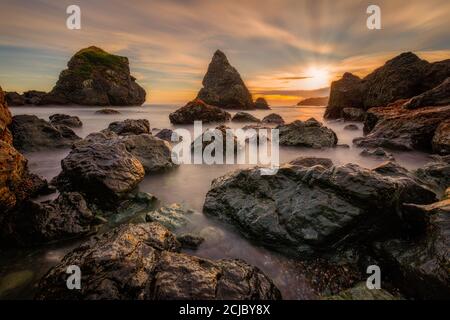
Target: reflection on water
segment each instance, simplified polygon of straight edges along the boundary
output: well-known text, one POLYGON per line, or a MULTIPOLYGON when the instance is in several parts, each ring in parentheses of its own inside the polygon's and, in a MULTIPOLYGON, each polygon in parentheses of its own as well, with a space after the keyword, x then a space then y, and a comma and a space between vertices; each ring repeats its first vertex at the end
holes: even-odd
MULTIPOLYGON (((179 203, 198 211, 188 229, 199 233, 207 239, 194 254, 212 259, 229 258, 240 258, 258 267, 271 277, 281 291, 285 299, 310 299, 315 297, 308 283, 299 271, 295 261, 269 251, 245 240, 230 227, 203 216, 201 212, 205 196, 213 179, 244 166, 232 165, 183 165, 170 172, 148 176, 140 185, 141 191, 152 193, 166 204, 179 203)), ((82 137, 90 133, 104 129, 111 122, 129 118, 134 119, 144 118, 149 120, 152 128, 176 128, 169 123, 168 114, 177 108, 173 106, 152 105, 143 107, 130 107, 120 108, 121 115, 98 115, 94 112, 100 108, 84 107, 21 107, 11 108, 13 114, 34 114, 47 120, 49 116, 55 113, 62 113, 79 116, 83 123, 83 127, 74 131, 82 137)), ((30 298, 33 285, 51 266, 58 262, 65 253, 72 248, 75 244, 66 244, 37 250, 19 251, 2 253, 0 260, 0 277, 4 277, 18 271, 29 270, 34 275, 28 279, 25 285, 21 284, 17 289, 2 293, 0 284, 0 297, 13 297, 30 298)), ((352 146, 352 139, 362 135, 362 125, 358 124, 360 131, 347 131, 342 128, 349 123, 335 122, 326 122, 326 125, 335 131, 339 139, 339 144, 348 144, 351 148, 340 148, 321 150, 287 147, 280 147, 280 162, 287 162, 299 156, 314 156, 330 158, 338 165, 353 162, 365 167, 373 167, 382 162, 382 160, 359 156, 361 150, 352 146)), ((60 172, 60 161, 69 153, 69 149, 46 152, 26 153, 31 170, 50 180, 60 172)), ((273 112, 280 114, 287 123, 297 120, 306 120, 312 117, 323 122, 324 107, 274 107, 273 110, 264 110, 250 111, 256 117, 261 118, 273 112)), ((409 169, 420 167, 429 160, 427 155, 419 152, 400 153, 394 152, 394 156, 399 163, 409 169)), ((230 122, 226 124, 232 128, 241 128, 246 124, 230 122)), ((181 126, 191 130, 193 126, 181 126)), ((211 124, 204 127, 215 127, 211 124)))

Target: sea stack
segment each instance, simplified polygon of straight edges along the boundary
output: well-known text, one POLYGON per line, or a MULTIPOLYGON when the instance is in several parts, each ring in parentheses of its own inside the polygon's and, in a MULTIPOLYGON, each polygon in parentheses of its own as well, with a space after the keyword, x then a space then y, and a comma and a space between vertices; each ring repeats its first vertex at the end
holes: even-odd
POLYGON ((72 57, 68 63, 68 68, 60 73, 59 79, 51 92, 43 96, 39 104, 43 105, 50 104, 71 104, 105 106, 118 106, 141 105, 145 102, 146 94, 145 90, 135 82, 135 78, 130 73, 129 63, 128 58, 111 54, 95 46, 92 46, 79 51, 72 57))
POLYGON ((199 92, 197 98, 202 100, 207 104, 227 109, 243 109, 247 110, 251 109, 255 109, 251 94, 246 86, 237 70, 231 65, 223 52, 219 50, 217 50, 214 55, 202 83, 203 87, 199 92))

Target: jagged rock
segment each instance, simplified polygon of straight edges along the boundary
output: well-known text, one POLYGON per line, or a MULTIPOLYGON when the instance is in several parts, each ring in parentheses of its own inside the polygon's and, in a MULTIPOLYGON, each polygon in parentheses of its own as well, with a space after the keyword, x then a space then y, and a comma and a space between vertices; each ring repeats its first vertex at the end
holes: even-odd
POLYGON ((113 109, 105 108, 103 109, 98 110, 94 113, 98 114, 111 115, 122 114, 118 111, 113 109))
POLYGON ((263 123, 272 124, 282 125, 285 123, 283 118, 279 115, 275 113, 272 113, 263 118, 262 121, 263 123))
POLYGON ((432 149, 435 153, 443 155, 450 154, 450 119, 442 122, 436 130, 432 140, 432 149))
POLYGON ((181 244, 182 248, 187 249, 196 250, 203 243, 205 239, 199 236, 198 236, 191 234, 183 234, 177 237, 178 242, 181 244))
POLYGON ((54 114, 49 117, 51 125, 62 125, 73 128, 82 127, 82 123, 78 116, 71 116, 63 114, 54 114))
POLYGON ((376 289, 374 290, 368 289, 367 285, 364 281, 351 288, 347 290, 341 292, 335 295, 326 297, 323 299, 328 300, 351 300, 362 301, 367 300, 371 301, 376 300, 400 300, 400 298, 393 295, 387 291, 383 289, 376 289))
POLYGON ((136 157, 142 164, 147 174, 173 168, 175 165, 172 161, 171 155, 172 153, 172 149, 169 143, 163 140, 154 137, 148 134, 142 134, 138 135, 133 135, 127 136, 122 140, 128 151, 136 157))
POLYGON ((435 156, 431 162, 420 168, 415 171, 416 176, 423 181, 439 194, 443 194, 446 188, 450 186, 450 156, 442 156, 444 157, 435 156))
POLYGON ((280 299, 281 295, 270 279, 256 268, 238 260, 222 260, 214 261, 191 256, 177 252, 180 246, 173 234, 156 222, 136 225, 124 225, 103 235, 93 238, 65 256, 62 262, 54 268, 41 280, 36 298, 40 300, 68 299, 73 300, 112 300, 210 300, 214 299, 221 300, 280 299), (66 281, 67 275, 66 270, 69 265, 78 265, 83 271, 83 284, 80 290, 67 290, 66 281))
POLYGON ((149 121, 146 119, 136 119, 138 120, 131 119, 127 119, 123 121, 112 122, 108 127, 108 130, 115 132, 116 134, 124 136, 129 135, 151 134, 149 121))
POLYGON ((125 143, 119 143, 116 133, 111 132, 89 134, 85 139, 75 144, 68 156, 61 161, 62 171, 57 178, 57 185, 60 190, 80 192, 90 199, 87 200, 96 202, 102 205, 107 205, 123 198, 136 188, 139 182, 144 178, 145 172, 144 168, 138 158, 128 151, 125 143))
POLYGON ((260 120, 254 116, 249 113, 245 112, 238 112, 233 116, 231 120, 235 122, 260 122, 260 120))
POLYGON ((267 102, 265 98, 261 97, 260 97, 258 98, 257 98, 254 104, 256 109, 270 110, 271 109, 267 102))
POLYGON ((359 129, 359 127, 357 125, 353 124, 348 124, 350 125, 346 125, 344 128, 344 130, 353 131, 358 131, 359 129))
POLYGON ((21 151, 35 151, 56 148, 66 148, 71 147, 73 143, 81 139, 71 129, 66 126, 60 125, 53 125, 48 122, 33 115, 18 115, 13 117, 10 128, 14 139, 14 147, 21 151))
POLYGON ((362 84, 362 80, 358 77, 350 73, 345 73, 341 79, 336 81, 332 82, 330 92, 330 96, 327 108, 324 117, 330 119, 342 118, 342 110, 345 108, 363 108, 362 99, 363 91, 362 84))
POLYGON ((377 148, 373 150, 368 149, 364 149, 360 154, 361 156, 370 157, 374 157, 383 159, 390 160, 394 161, 394 157, 392 154, 388 153, 382 148, 377 148))
POLYGON ((302 100, 296 105, 298 106, 326 106, 328 103, 329 97, 313 97, 302 100))
POLYGON ((214 55, 202 83, 203 87, 199 92, 197 98, 202 100, 207 104, 223 108, 236 109, 254 109, 255 107, 250 93, 236 69, 230 65, 227 58, 224 53, 219 50, 217 50, 214 55))
POLYGON ((296 146, 319 148, 333 147, 337 145, 338 139, 335 133, 331 129, 324 127, 321 123, 314 119, 310 119, 304 122, 297 120, 290 124, 279 126, 279 141, 281 145, 296 146))
POLYGON ((231 116, 229 113, 217 107, 209 105, 199 99, 190 102, 185 106, 177 110, 169 115, 171 123, 176 124, 191 124, 195 121, 202 121, 203 123, 214 122, 224 122, 230 120, 231 116))
POLYGON ((343 166, 327 168, 320 165, 310 167, 287 165, 282 166, 275 175, 263 176, 258 168, 239 170, 214 180, 205 200, 203 210, 205 214, 215 216, 236 226, 243 235, 265 246, 290 255, 301 256, 317 255, 328 252, 333 253, 346 243, 361 245, 372 237, 389 233, 392 228, 397 229, 404 225, 398 209, 401 204, 414 198, 416 203, 430 203, 436 200, 435 194, 411 178, 404 176, 396 178, 392 175, 386 175, 351 164, 343 166))
POLYGON ((33 245, 45 243, 57 240, 69 239, 82 236, 95 231, 97 227, 103 220, 98 219, 88 206, 83 196, 78 193, 61 193, 56 200, 41 202, 27 201, 14 211, 3 221, 1 229, 1 237, 4 242, 11 243, 15 245, 33 245))
POLYGON ((420 299, 441 299, 445 297, 450 297, 450 275, 449 271, 450 265, 450 199, 446 198, 440 202, 428 205, 406 205, 410 215, 426 217, 429 222, 425 224, 421 234, 412 239, 394 239, 381 243, 377 243, 375 246, 376 253, 382 263, 381 267, 392 275, 391 278, 408 296, 420 299))
POLYGON ((429 107, 412 110, 405 109, 401 102, 386 107, 372 108, 368 114, 370 125, 366 125, 365 128, 374 126, 368 135, 364 137, 355 139, 354 142, 357 146, 374 148, 381 147, 391 149, 408 150, 412 150, 416 149, 428 151, 432 151, 432 141, 436 131, 440 124, 445 120, 450 118, 450 106, 429 107))
POLYGON ((367 113, 363 110, 358 108, 344 108, 342 111, 342 117, 347 121, 364 121, 366 114, 367 113))
POLYGON ((404 107, 407 109, 417 109, 422 107, 431 106, 446 106, 450 105, 450 76, 443 83, 436 87, 419 95, 412 98, 412 99, 405 103, 404 107))
POLYGON ((25 105, 25 98, 21 95, 16 92, 7 92, 5 96, 7 104, 11 106, 21 106, 25 105))
POLYGON ((52 91, 41 98, 40 104, 74 104, 94 106, 97 105, 103 106, 112 105, 142 105, 145 101, 146 95, 145 90, 136 83, 134 77, 130 75, 130 71, 128 58, 110 54, 99 48, 92 46, 79 51, 72 57, 68 63, 68 68, 62 71, 56 84, 52 91))
POLYGON ((326 168, 331 168, 333 165, 333 161, 327 158, 307 157, 299 157, 289 162, 290 165, 297 166, 312 167, 318 165, 322 166, 326 168))

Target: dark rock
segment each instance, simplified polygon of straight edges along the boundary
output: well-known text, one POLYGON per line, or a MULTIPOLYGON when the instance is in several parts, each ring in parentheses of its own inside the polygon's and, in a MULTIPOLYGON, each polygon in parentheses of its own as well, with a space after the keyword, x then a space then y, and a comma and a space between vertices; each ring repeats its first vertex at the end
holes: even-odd
POLYGON ((238 109, 254 109, 255 107, 251 94, 245 85, 236 69, 230 65, 227 58, 224 53, 219 50, 217 50, 214 55, 202 83, 203 87, 199 92, 197 98, 202 100, 207 104, 223 108, 238 109))
POLYGON ((189 234, 183 234, 177 237, 178 242, 181 244, 182 248, 187 249, 196 250, 203 243, 205 239, 201 237, 195 235, 189 234))
POLYGON ((363 108, 362 98, 363 92, 362 84, 362 80, 358 77, 350 73, 345 73, 341 79, 336 81, 332 82, 330 92, 330 96, 327 108, 324 117, 328 119, 334 119, 342 117, 342 110, 345 108, 363 108))
POLYGON ((104 109, 97 110, 95 113, 98 114, 111 115, 122 114, 118 111, 113 109, 104 108, 104 109))
POLYGON ((81 299, 88 300, 187 300, 223 300, 280 299, 281 295, 270 279, 256 268, 238 260, 224 260, 214 261, 178 253, 179 245, 173 234, 157 223, 134 225, 123 225, 116 229, 90 240, 71 252, 41 280, 36 298, 40 300, 77 300, 81 299), (83 284, 80 290, 67 290, 66 283, 68 265, 78 265, 83 271, 83 284))
POLYGON ((299 157, 288 163, 291 165, 296 166, 313 167, 317 165, 323 166, 323 167, 327 168, 331 168, 333 165, 333 161, 327 158, 307 157, 299 157))
POLYGON ((365 119, 366 113, 364 110, 357 108, 344 108, 342 111, 342 117, 347 121, 364 121, 365 119))
POLYGON ((43 91, 31 90, 23 93, 23 97, 25 98, 25 103, 28 104, 35 105, 39 105, 41 100, 47 93, 43 91))
POLYGON ((383 159, 390 160, 394 161, 394 156, 391 154, 386 152, 384 149, 380 148, 377 148, 373 150, 368 149, 364 149, 360 154, 361 156, 370 157, 374 157, 383 159))
POLYGON ((304 122, 297 120, 290 124, 279 126, 279 141, 281 145, 296 146, 319 148, 333 147, 337 145, 338 139, 335 133, 330 129, 324 126, 319 122, 314 119, 310 119, 304 122))
POLYGON ((432 149, 435 153, 443 155, 450 154, 450 119, 442 122, 441 123, 436 130, 432 140, 432 149))
MULTIPOLYGON (((163 140, 170 142, 174 142, 172 141, 172 137, 174 133, 174 131, 170 129, 162 129, 162 130, 158 132, 155 136, 156 137, 163 140)), ((179 139, 178 134, 175 133, 175 137, 179 139)), ((177 141, 176 139, 175 141, 177 141)))
POLYGON ((390 300, 400 300, 400 298, 391 294, 387 291, 383 289, 378 289, 372 290, 368 288, 365 282, 361 282, 354 287, 341 292, 335 295, 326 297, 323 299, 328 300, 343 300, 352 301, 350 300, 360 301, 369 300, 367 301, 383 300, 381 301, 390 300))
POLYGON ((65 125, 65 126, 73 128, 82 127, 82 123, 78 116, 71 116, 63 114, 54 114, 49 117, 51 125, 65 125))
POLYGON ((260 122, 260 120, 254 116, 249 113, 245 112, 238 112, 233 116, 231 120, 235 122, 260 122))
POLYGON ((73 143, 81 139, 71 129, 66 126, 58 125, 53 125, 48 122, 33 115, 18 115, 13 117, 10 128, 14 138, 14 146, 21 151, 35 151, 56 148, 66 148, 71 147, 73 143))
POLYGON ((258 98, 257 98, 254 104, 256 109, 270 110, 271 109, 267 102, 265 98, 261 97, 260 97, 258 98))
POLYGON ((359 129, 359 127, 357 125, 353 124, 348 124, 350 125, 346 125, 344 128, 344 130, 353 131, 358 131, 359 129))
POLYGON ((202 121, 203 123, 216 122, 224 122, 230 120, 231 116, 229 113, 217 107, 209 105, 201 100, 197 99, 190 102, 185 106, 177 110, 169 115, 171 123, 176 124, 191 124, 195 121, 202 121))
POLYGON ((50 93, 42 97, 40 104, 74 104, 94 106, 97 105, 103 106, 112 105, 142 105, 145 101, 146 95, 145 90, 136 83, 134 77, 130 75, 130 71, 128 58, 110 54, 99 48, 92 46, 79 51, 72 57, 68 63, 68 69, 62 71, 56 84, 50 93))
POLYGON ((226 154, 228 138, 233 144, 233 149, 235 153, 241 146, 237 138, 234 134, 231 136, 227 135, 227 130, 231 128, 224 125, 222 125, 212 129, 208 129, 200 136, 192 142, 191 147, 194 151, 197 144, 201 144, 203 152, 207 146, 211 148, 211 153, 214 157, 216 150, 221 148, 224 155, 226 154))
POLYGON ((146 119, 140 119, 136 120, 132 119, 127 119, 123 121, 112 122, 108 127, 108 130, 115 132, 116 134, 124 136, 129 135, 151 134, 149 121, 146 119))
POLYGON ((419 95, 412 98, 412 99, 405 103, 404 107, 407 109, 417 109, 422 107, 431 106, 446 106, 450 105, 450 76, 443 83, 436 87, 419 95))
POLYGON ((176 230, 186 226, 190 220, 189 216, 191 216, 195 211, 185 209, 179 204, 173 204, 171 205, 162 207, 156 210, 147 213, 145 219, 148 222, 157 222, 159 223, 172 232, 175 232, 176 230))
POLYGON ((412 179, 405 177, 394 178, 352 164, 326 169, 321 165, 310 167, 283 165, 274 176, 262 176, 257 168, 236 171, 213 181, 212 186, 207 194, 203 210, 205 214, 215 216, 236 226, 243 235, 273 249, 291 255, 304 257, 329 252, 333 253, 345 244, 360 245, 374 236, 380 236, 402 227, 403 223, 398 209, 400 205, 414 196, 416 203, 430 203, 435 201, 435 194, 412 179))
POLYGON ((21 106, 25 105, 25 98, 21 95, 16 92, 7 92, 5 95, 6 101, 8 105, 13 106, 21 106))
POLYGON ((368 135, 364 137, 355 139, 354 142, 357 146, 374 148, 381 147, 390 149, 409 150, 419 149, 417 150, 431 151, 433 138, 437 129, 442 122, 450 117, 450 106, 429 107, 412 110, 405 109, 399 102, 386 107, 372 108, 367 115, 371 114, 368 118, 371 123, 370 126, 375 125, 368 135))
POLYGON ((435 156, 433 161, 420 168, 415 171, 416 176, 423 181, 439 194, 443 194, 447 187, 450 186, 450 156, 442 156, 444 157, 435 156))
POLYGON ((328 103, 329 97, 311 97, 313 98, 308 98, 301 101, 296 105, 298 106, 326 106, 328 103))
POLYGON ((282 125, 285 123, 283 118, 279 115, 275 113, 272 113, 263 118, 262 121, 263 123, 272 124, 282 125))

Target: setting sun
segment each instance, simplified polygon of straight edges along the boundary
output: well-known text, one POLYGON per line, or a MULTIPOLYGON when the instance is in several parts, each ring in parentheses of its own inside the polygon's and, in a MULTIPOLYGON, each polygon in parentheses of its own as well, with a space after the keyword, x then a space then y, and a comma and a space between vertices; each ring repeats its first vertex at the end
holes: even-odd
POLYGON ((314 89, 328 86, 329 84, 330 78, 330 74, 328 70, 326 68, 322 67, 311 67, 307 69, 306 74, 309 78, 306 82, 307 82, 310 89, 314 89))

